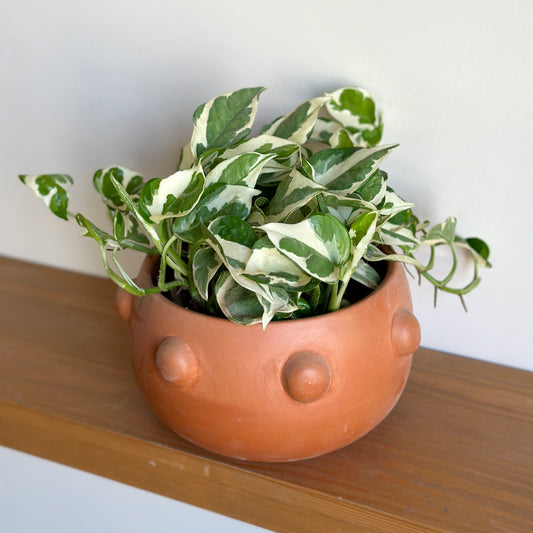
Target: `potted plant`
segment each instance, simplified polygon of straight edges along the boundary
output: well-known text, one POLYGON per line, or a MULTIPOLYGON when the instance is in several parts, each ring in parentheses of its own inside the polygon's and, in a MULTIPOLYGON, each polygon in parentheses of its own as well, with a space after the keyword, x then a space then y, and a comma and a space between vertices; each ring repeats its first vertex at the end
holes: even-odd
POLYGON ((116 166, 96 171, 93 182, 108 210, 112 230, 103 231, 83 215, 69 212, 67 190, 74 180, 66 174, 23 175, 19 178, 44 200, 54 214, 65 219, 73 218, 99 244, 106 273, 118 285, 117 306, 121 317, 130 323, 134 369, 140 386, 157 415, 180 435, 206 448, 232 457, 265 461, 291 460, 315 456, 344 446, 371 430, 393 408, 406 382, 412 355, 420 341, 419 325, 413 314, 403 265, 410 267, 440 290, 463 296, 479 284, 478 268, 490 266, 488 246, 480 239, 457 237, 455 217, 431 227, 416 217, 410 204, 394 192, 380 164, 397 145, 379 145, 384 124, 371 96, 365 90, 349 86, 310 100, 250 136, 261 88, 247 88, 219 96, 195 109, 191 142, 183 148, 177 170, 167 178, 147 180, 130 170, 116 166), (140 273, 134 280, 121 265, 117 252, 128 248, 147 255, 140 273), (447 246, 452 258, 449 274, 438 280, 432 273, 436 247, 447 246), (473 266, 472 280, 463 287, 450 286, 460 259, 465 253, 473 266), (429 261, 422 265, 417 252, 423 247, 429 249, 429 261))

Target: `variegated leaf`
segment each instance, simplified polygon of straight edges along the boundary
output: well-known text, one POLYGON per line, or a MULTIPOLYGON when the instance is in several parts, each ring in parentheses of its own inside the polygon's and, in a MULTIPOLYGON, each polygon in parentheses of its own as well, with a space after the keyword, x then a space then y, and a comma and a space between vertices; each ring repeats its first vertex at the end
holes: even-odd
POLYGON ((352 224, 349 231, 351 242, 351 247, 348 271, 346 275, 351 277, 358 264, 366 252, 367 248, 374 239, 374 234, 376 230, 378 216, 377 212, 369 212, 357 218, 352 224))
POLYGON ((420 270, 424 270, 424 266, 417 260, 413 257, 401 254, 393 253, 387 253, 382 250, 373 244, 370 244, 368 247, 364 257, 368 261, 372 262, 381 261, 394 261, 412 265, 420 270))
POLYGON ((305 157, 307 156, 307 151, 304 146, 300 146, 300 149, 286 166, 285 163, 281 163, 278 170, 273 168, 272 172, 264 172, 260 177, 257 184, 262 187, 278 187, 280 183, 288 177, 294 168, 296 168, 305 176, 311 179, 314 177, 314 171, 305 157))
MULTIPOLYGON (((338 205, 337 207, 328 205, 328 213, 330 214, 340 221, 345 227, 349 227, 351 219, 355 218, 354 212, 355 212, 354 208, 350 206, 338 205)), ((326 197, 326 200, 330 197, 326 197)))
POLYGON ((260 196, 255 199, 253 203, 251 212, 247 220, 250 225, 254 227, 258 227, 266 222, 266 217, 263 210, 266 205, 268 205, 269 200, 262 196, 260 196))
POLYGON ((328 97, 317 97, 301 104, 293 111, 287 115, 279 118, 271 124, 262 130, 261 134, 272 135, 287 139, 299 144, 303 144, 307 142, 311 135, 320 110, 324 104, 328 101, 328 97))
POLYGON ((454 244, 467 250, 472 256, 475 263, 478 268, 490 268, 491 264, 489 260, 490 251, 488 245, 481 238, 473 237, 464 239, 456 235, 454 244))
POLYGON ((457 221, 455 217, 450 217, 445 221, 436 225, 430 229, 423 239, 424 243, 430 246, 433 246, 437 244, 453 244, 455 237, 455 230, 457 221))
POLYGON ((144 254, 154 255, 158 253, 157 249, 150 245, 150 243, 146 236, 142 233, 134 233, 130 234, 120 242, 121 248, 128 248, 140 252, 144 254))
POLYGON ((247 222, 233 215, 224 215, 213 220, 206 228, 206 241, 217 253, 232 275, 243 271, 248 260, 252 252, 252 248, 258 239, 256 232, 247 222))
POLYGON ((139 227, 139 222, 134 216, 129 213, 124 213, 118 210, 110 210, 113 222, 113 236, 121 248, 127 248, 147 254, 154 254, 158 251, 151 245, 149 240, 139 227))
POLYGON ((242 140, 248 136, 256 114, 259 94, 263 91, 263 87, 243 89, 221 95, 198 107, 193 116, 194 129, 191 141, 191 153, 196 158, 208 149, 224 147, 242 140))
POLYGON ((381 139, 383 127, 381 119, 376 110, 375 104, 369 93, 363 89, 355 87, 346 87, 338 90, 328 95, 330 99, 326 104, 326 108, 330 115, 344 127, 353 133, 360 132, 362 138, 368 146, 375 146, 381 139))
POLYGON ((121 184, 130 197, 136 197, 140 192, 143 186, 144 180, 138 173, 122 167, 115 166, 99 170, 94 174, 93 181, 94 188, 101 196, 104 202, 112 209, 119 209, 126 212, 128 209, 113 182, 114 179, 121 184))
POLYGON ((254 152, 266 155, 270 154, 274 156, 272 161, 267 162, 264 170, 278 170, 283 167, 292 167, 297 161, 299 148, 298 144, 282 138, 270 135, 259 135, 259 136, 248 139, 231 148, 221 151, 219 155, 225 159, 229 159, 243 153, 254 152))
POLYGON ((196 159, 191 151, 191 147, 190 142, 182 147, 178 164, 177 170, 184 170, 192 168, 196 162, 196 159))
POLYGON ((386 173, 378 169, 359 187, 354 192, 347 196, 340 193, 335 193, 328 190, 324 194, 326 204, 330 213, 340 220, 345 226, 349 227, 356 218, 366 212, 375 210, 378 205, 382 202, 386 192, 386 173))
POLYGON ((290 168, 284 168, 279 170, 270 172, 265 172, 261 174, 258 180, 258 187, 277 187, 284 179, 288 177, 292 169, 290 168))
MULTIPOLYGON (((217 253, 228 270, 232 280, 226 279, 223 288, 217 288, 217 301, 225 314, 232 320, 241 321, 237 316, 242 305, 233 300, 233 296, 239 294, 247 306, 252 304, 255 296, 262 308, 261 321, 265 327, 277 312, 292 312, 296 307, 290 303, 290 295, 280 287, 271 286, 256 281, 244 274, 244 268, 252 253, 252 248, 257 240, 257 235, 251 226, 236 217, 230 216, 223 216, 213 221, 207 228, 207 241, 217 253), (228 294, 233 295, 228 301, 228 294)), ((259 322, 258 316, 254 322, 259 322)))
POLYGON ((202 226, 206 225, 211 221, 218 217, 226 215, 233 215, 243 220, 247 219, 251 212, 253 198, 261 191, 244 186, 221 183, 214 183, 206 187, 200 199, 193 210, 185 216, 177 217, 173 222, 172 229, 178 236, 187 242, 197 242, 202 236, 202 226))
POLYGON ((334 216, 347 227, 349 227, 355 218, 365 213, 366 212, 375 210, 376 206, 371 203, 356 197, 358 195, 348 196, 344 196, 340 194, 333 193, 327 190, 324 194, 324 200, 330 214, 334 216))
POLYGON ((359 147, 366 147, 367 143, 363 141, 361 134, 357 133, 357 134, 350 133, 347 129, 343 128, 338 128, 333 134, 330 138, 329 143, 332 148, 359 147))
POLYGON ((141 192, 139 202, 139 211, 146 220, 157 223, 167 218, 184 216, 192 210, 198 201, 204 189, 205 179, 201 167, 178 171, 165 179, 153 179, 146 183, 141 192))
POLYGON ((363 138, 361 133, 359 132, 354 133, 349 131, 336 121, 325 117, 318 117, 309 142, 319 142, 327 144, 332 148, 361 147, 368 147, 368 143, 363 138))
POLYGON ((116 239, 111 235, 104 231, 99 228, 93 223, 80 214, 76 214, 76 220, 79 225, 87 231, 84 236, 90 237, 96 240, 99 244, 103 250, 113 250, 120 249, 120 245, 116 239))
POLYGON ((216 295, 219 306, 227 318, 235 322, 246 325, 261 323, 264 330, 277 313, 288 316, 298 309, 297 296, 291 294, 279 287, 260 286, 264 290, 260 292, 252 291, 237 282, 228 272, 223 272, 216 284, 216 295))
POLYGON ((382 202, 386 195, 387 189, 387 173, 379 169, 371 175, 363 184, 354 191, 353 195, 365 201, 377 206, 382 202))
POLYGON ((387 187, 383 203, 380 207, 381 215, 386 216, 394 216, 403 211, 409 210, 416 205, 415 204, 404 201, 401 197, 396 194, 391 188, 387 187))
POLYGON ((217 272, 222 262, 213 248, 210 247, 206 248, 197 248, 191 259, 191 264, 193 281, 197 291, 204 300, 208 300, 209 295, 208 292, 209 284, 217 272))
POLYGON ((309 160, 315 171, 315 181, 320 184, 326 186, 329 190, 338 194, 347 195, 352 193, 359 187, 377 170, 379 165, 396 145, 384 145, 379 147, 369 148, 346 148, 328 149, 315 153, 309 160))
POLYGON ((271 223, 261 226, 277 249, 310 275, 325 282, 330 283, 339 280, 339 266, 347 260, 350 252, 350 238, 346 229, 336 218, 328 214, 318 213, 296 224, 271 223))
POLYGON ((289 176, 279 184, 273 197, 265 211, 266 219, 267 222, 283 222, 291 213, 305 205, 318 194, 326 189, 325 187, 312 181, 296 169, 293 169, 289 176))
POLYGON ((215 288, 217 302, 224 315, 230 320, 239 324, 248 325, 256 324, 261 322, 263 314, 263 308, 256 293, 245 288, 238 284, 227 271, 223 271, 218 279, 215 288))
POLYGON ((279 251, 265 235, 254 244, 251 254, 246 263, 243 275, 256 282, 273 286, 279 286, 289 290, 303 291, 308 290, 315 285, 315 280, 288 258, 279 251))
POLYGON ((223 161, 216 166, 208 174, 206 178, 206 186, 216 183, 223 183, 235 185, 241 185, 254 188, 258 178, 264 167, 275 155, 269 154, 264 155, 259 153, 250 152, 240 154, 223 161))
POLYGON ((397 245, 399 246, 416 247, 420 245, 420 241, 410 227, 401 226, 387 222, 380 225, 378 230, 382 244, 393 246, 397 245))
POLYGON ((287 316, 298 310, 297 296, 294 292, 292 294, 283 288, 278 286, 258 285, 265 290, 256 293, 263 308, 263 314, 261 318, 262 327, 265 329, 270 321, 278 314, 281 314, 287 316))
POLYGON ((339 123, 329 118, 319 116, 316 121, 309 139, 310 142, 317 142, 327 144, 329 145, 331 137, 342 127, 339 123))
POLYGON ((73 182, 71 176, 64 174, 45 174, 41 175, 20 175, 19 179, 35 193, 56 216, 66 220, 68 219, 68 203, 69 199, 67 191, 70 186, 73 182))
POLYGON ((364 260, 359 261, 355 270, 352 274, 351 278, 361 284, 371 289, 376 289, 380 283, 381 279, 379 275, 375 269, 367 263, 364 260))

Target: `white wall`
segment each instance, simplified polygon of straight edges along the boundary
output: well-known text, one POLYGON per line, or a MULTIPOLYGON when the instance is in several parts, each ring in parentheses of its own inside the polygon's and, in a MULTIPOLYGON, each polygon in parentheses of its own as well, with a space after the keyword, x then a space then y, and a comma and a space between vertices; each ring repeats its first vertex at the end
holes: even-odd
POLYGON ((372 92, 385 111, 385 141, 402 143, 386 164, 397 191, 420 204, 420 217, 438 221, 452 214, 458 216, 460 234, 484 236, 491 245, 494 268, 486 272, 481 286, 467 300, 470 312, 465 315, 457 298, 442 295, 434 311, 430 286, 414 290, 415 306, 423 328, 423 345, 533 370, 530 300, 533 293, 523 274, 530 272, 533 249, 528 241, 533 229, 529 200, 532 192, 530 147, 533 119, 531 88, 533 81, 531 39, 533 4, 528 0, 381 1, 295 2, 276 0, 266 2, 206 0, 202 2, 99 0, 85 2, 21 0, 3 3, 0 21, 0 166, 1 172, 0 249, 3 254, 86 272, 102 273, 95 244, 79 238, 77 228, 52 217, 16 179, 18 173, 65 172, 77 177, 75 208, 101 218, 102 212, 89 181, 95 169, 115 163, 135 169, 147 177, 164 177, 173 171, 180 147, 190 134, 192 109, 216 94, 244 86, 267 85, 271 89, 261 97, 261 118, 273 118, 307 98, 343 85, 360 84, 372 92))

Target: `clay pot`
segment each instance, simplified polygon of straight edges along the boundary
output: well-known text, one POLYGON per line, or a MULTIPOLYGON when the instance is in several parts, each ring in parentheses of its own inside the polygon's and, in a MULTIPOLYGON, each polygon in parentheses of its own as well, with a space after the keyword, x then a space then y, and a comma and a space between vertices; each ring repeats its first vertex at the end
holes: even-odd
MULTIPOLYGON (((145 297, 143 301, 123 291, 117 293, 117 306, 121 317, 130 323, 133 365, 137 380, 154 412, 167 426, 186 439, 206 449, 234 458, 261 461, 289 461, 317 456, 340 448, 356 440, 374 428, 390 411, 398 400, 408 377, 412 356, 420 341, 419 323, 413 315, 409 288, 402 265, 390 262, 385 278, 379 287, 363 300, 339 311, 312 318, 271 322, 264 331, 260 325, 246 326, 186 310, 158 294, 145 297)), ((146 287, 151 286, 151 260, 147 258, 136 281, 146 287)))

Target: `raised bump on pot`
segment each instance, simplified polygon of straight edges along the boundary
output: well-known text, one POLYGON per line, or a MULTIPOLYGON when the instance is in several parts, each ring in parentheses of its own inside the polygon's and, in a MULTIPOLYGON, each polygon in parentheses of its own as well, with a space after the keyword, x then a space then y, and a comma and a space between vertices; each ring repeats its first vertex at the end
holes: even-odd
POLYGON ((314 352, 308 351, 302 351, 294 354, 289 357, 284 366, 281 373, 282 385, 289 396, 300 403, 308 403, 319 399, 328 391, 331 383, 332 373, 328 363, 319 355, 314 352))
POLYGON ((177 337, 167 337, 160 345, 157 351, 155 361, 156 366, 159 373, 164 380, 179 387, 188 387, 193 385, 197 380, 199 372, 199 365, 196 355, 188 343, 182 339, 177 337))
POLYGON ((415 316, 408 310, 404 308, 399 308, 396 312, 393 319, 391 332, 393 349, 396 355, 401 356, 409 355, 415 352, 420 345, 421 337, 420 325, 415 316))
POLYGON ((131 294, 120 288, 116 291, 115 298, 115 304, 117 311, 119 315, 125 322, 129 323, 131 316, 131 312, 133 296, 131 294))

